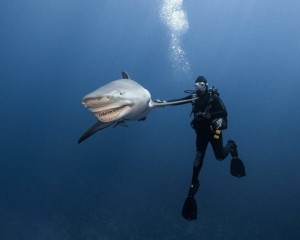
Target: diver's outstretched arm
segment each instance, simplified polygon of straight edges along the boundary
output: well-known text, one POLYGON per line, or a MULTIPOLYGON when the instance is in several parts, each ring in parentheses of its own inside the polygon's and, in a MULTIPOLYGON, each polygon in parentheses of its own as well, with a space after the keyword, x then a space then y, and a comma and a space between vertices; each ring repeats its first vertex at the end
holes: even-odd
POLYGON ((197 97, 194 98, 193 95, 189 95, 185 97, 184 98, 168 100, 168 101, 157 99, 153 102, 154 105, 158 104, 158 106, 170 106, 181 105, 185 104, 190 103, 197 99, 197 97))

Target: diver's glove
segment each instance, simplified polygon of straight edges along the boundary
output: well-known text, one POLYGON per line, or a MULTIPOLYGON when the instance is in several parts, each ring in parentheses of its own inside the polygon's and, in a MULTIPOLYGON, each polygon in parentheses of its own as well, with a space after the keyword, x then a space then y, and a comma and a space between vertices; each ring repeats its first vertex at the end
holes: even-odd
POLYGON ((197 94, 193 93, 195 94, 192 94, 192 102, 195 103, 198 98, 197 94))
POLYGON ((216 129, 222 129, 223 123, 223 118, 217 118, 216 120, 215 118, 212 122, 213 124, 213 128, 216 129))
POLYGON ((163 100, 157 99, 154 101, 157 103, 165 103, 167 101, 163 100))

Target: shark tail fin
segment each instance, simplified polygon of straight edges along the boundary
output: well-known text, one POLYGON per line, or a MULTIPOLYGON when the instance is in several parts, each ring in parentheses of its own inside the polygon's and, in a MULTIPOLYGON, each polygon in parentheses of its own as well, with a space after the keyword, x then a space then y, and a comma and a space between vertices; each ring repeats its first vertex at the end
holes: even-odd
POLYGON ((79 139, 78 142, 78 144, 85 140, 98 131, 102 130, 103 129, 108 127, 114 123, 115 122, 105 122, 97 121, 96 123, 85 132, 82 135, 79 139))

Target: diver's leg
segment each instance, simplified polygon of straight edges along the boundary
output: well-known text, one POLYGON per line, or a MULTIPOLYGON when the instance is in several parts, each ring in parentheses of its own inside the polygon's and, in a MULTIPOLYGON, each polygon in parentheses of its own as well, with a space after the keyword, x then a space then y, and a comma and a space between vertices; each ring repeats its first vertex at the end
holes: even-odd
POLYGON ((229 140, 228 143, 231 144, 230 153, 232 157, 231 163, 230 166, 230 171, 231 175, 239 178, 245 176, 246 176, 246 172, 244 164, 242 160, 238 158, 238 154, 237 147, 236 143, 232 140, 229 140))
POLYGON ((206 149, 208 144, 208 138, 204 135, 206 134, 199 134, 198 132, 196 140, 196 148, 197 150, 195 159, 193 167, 192 181, 191 184, 189 191, 189 197, 194 197, 200 185, 198 178, 199 176, 200 171, 202 167, 206 149))
POLYGON ((235 142, 236 141, 230 140, 229 139, 227 145, 230 145, 230 153, 233 159, 234 158, 238 158, 238 154, 237 145, 235 142))
POLYGON ((222 160, 223 160, 228 156, 230 149, 231 146, 227 144, 226 146, 223 146, 223 139, 222 132, 221 132, 218 134, 217 134, 214 132, 212 132, 210 136, 210 142, 212 146, 214 153, 216 159, 221 161, 222 160))
POLYGON ((193 167, 193 172, 192 181, 191 185, 189 189, 188 196, 185 200, 182 210, 182 217, 188 220, 193 220, 197 219, 197 205, 196 201, 194 197, 200 185, 199 182, 198 177, 202 166, 206 148, 208 144, 208 136, 204 131, 204 135, 201 131, 196 131, 197 135, 196 143, 197 151, 196 156, 193 167))
POLYGON ((238 157, 237 147, 236 143, 232 140, 229 140, 225 146, 223 146, 223 141, 222 132, 221 132, 218 134, 212 133, 210 137, 210 141, 216 158, 218 160, 223 160, 227 157, 229 153, 233 156, 231 157, 238 157))

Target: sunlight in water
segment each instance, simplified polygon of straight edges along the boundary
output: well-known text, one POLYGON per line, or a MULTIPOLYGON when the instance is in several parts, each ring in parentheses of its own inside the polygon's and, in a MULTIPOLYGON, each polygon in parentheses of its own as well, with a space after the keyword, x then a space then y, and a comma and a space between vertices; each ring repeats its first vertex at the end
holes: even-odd
POLYGON ((186 57, 186 55, 181 45, 181 40, 182 36, 188 29, 188 22, 185 11, 182 8, 183 0, 164 0, 161 9, 160 16, 163 21, 170 31, 170 53, 173 66, 175 69, 180 70, 186 73, 190 72, 190 65, 186 57))

